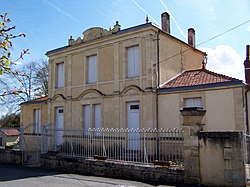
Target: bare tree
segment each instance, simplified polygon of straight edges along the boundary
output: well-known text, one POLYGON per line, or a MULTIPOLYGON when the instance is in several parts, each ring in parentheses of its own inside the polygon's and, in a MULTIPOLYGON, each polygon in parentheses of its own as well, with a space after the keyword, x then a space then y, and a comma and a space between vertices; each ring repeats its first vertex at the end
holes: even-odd
POLYGON ((4 81, 0 82, 0 89, 3 93, 0 93, 0 103, 5 109, 7 113, 19 113, 19 104, 38 97, 48 95, 48 63, 44 60, 40 61, 32 61, 27 64, 22 66, 17 70, 18 74, 7 73, 2 75, 4 81), (25 76, 17 76, 25 74, 25 76))

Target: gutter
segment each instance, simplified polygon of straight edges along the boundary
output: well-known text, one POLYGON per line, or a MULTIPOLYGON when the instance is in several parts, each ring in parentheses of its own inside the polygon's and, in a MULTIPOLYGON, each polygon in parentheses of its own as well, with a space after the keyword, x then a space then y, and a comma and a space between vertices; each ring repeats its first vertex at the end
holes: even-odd
MULTIPOLYGON (((156 125, 157 131, 158 133, 159 125, 159 96, 160 80, 160 57, 159 42, 160 38, 159 40, 159 36, 161 32, 161 31, 159 28, 157 34, 157 40, 156 38, 157 42, 157 75, 158 75, 157 79, 156 96, 156 125)), ((159 157, 159 135, 157 132, 157 146, 156 148, 157 154, 159 157)))
POLYGON ((248 135, 249 131, 249 123, 248 108, 248 93, 250 89, 249 90, 249 85, 246 85, 245 88, 246 88, 245 91, 245 110, 246 116, 245 114, 246 126, 246 132, 248 135))

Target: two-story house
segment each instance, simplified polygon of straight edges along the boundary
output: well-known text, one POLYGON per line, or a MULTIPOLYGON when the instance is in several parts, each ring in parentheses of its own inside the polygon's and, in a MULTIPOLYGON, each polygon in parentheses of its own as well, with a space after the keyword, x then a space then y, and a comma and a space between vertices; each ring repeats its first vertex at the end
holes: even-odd
MULTIPOLYGON (((157 128, 157 88, 166 81, 185 70, 189 70, 201 68, 204 57, 204 53, 198 50, 194 47, 170 35, 170 22, 168 13, 162 13, 162 30, 150 22, 123 30, 117 21, 113 29, 108 30, 98 27, 90 28, 83 32, 83 36, 76 39, 70 38, 67 46, 49 51, 45 54, 49 57, 49 84, 48 107, 48 123, 58 129, 63 128, 86 128, 84 129, 105 127, 120 128, 157 128)), ((59 140, 62 135, 58 134, 59 140)))

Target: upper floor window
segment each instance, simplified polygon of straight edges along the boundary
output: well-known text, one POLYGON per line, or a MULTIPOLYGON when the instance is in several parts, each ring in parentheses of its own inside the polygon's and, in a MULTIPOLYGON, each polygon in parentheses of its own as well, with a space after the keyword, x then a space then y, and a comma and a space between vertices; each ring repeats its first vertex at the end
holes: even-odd
POLYGON ((139 65, 140 59, 139 46, 135 46, 127 48, 127 77, 130 78, 135 77, 139 77, 139 65))
POLYGON ((60 88, 64 87, 64 63, 60 63, 56 64, 56 88, 60 88))
POLYGON ((97 55, 91 55, 93 56, 88 56, 87 59, 87 83, 95 83, 97 80, 97 55))
POLYGON ((200 97, 196 97, 194 98, 184 98, 184 104, 183 108, 187 108, 198 107, 202 107, 202 98, 200 97))

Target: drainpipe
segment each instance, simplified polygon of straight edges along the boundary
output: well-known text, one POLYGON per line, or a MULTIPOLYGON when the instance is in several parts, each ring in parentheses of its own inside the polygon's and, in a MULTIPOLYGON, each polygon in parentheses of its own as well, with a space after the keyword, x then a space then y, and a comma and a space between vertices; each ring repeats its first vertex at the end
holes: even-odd
POLYGON ((248 93, 250 89, 249 90, 249 85, 246 85, 245 88, 246 88, 245 91, 245 110, 246 116, 245 114, 246 126, 246 132, 249 133, 249 124, 248 109, 248 93))
POLYGON ((159 36, 161 31, 159 28, 157 35, 157 79, 156 96, 156 120, 157 136, 157 154, 159 157, 159 136, 158 132, 159 126, 159 95, 160 79, 160 58, 159 43, 159 39, 160 41, 159 36))

